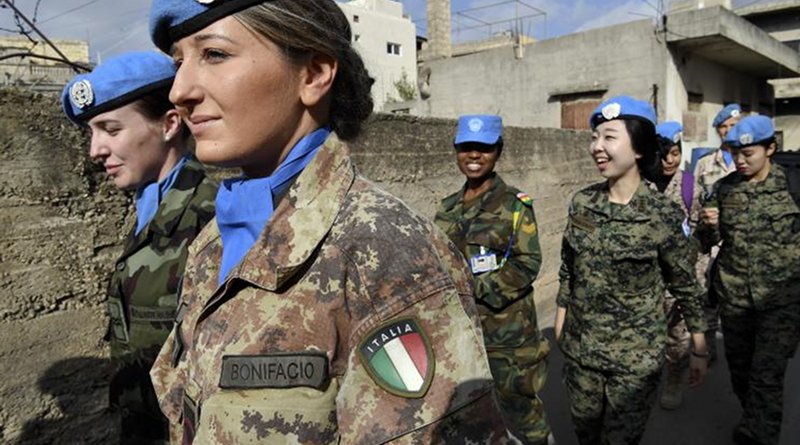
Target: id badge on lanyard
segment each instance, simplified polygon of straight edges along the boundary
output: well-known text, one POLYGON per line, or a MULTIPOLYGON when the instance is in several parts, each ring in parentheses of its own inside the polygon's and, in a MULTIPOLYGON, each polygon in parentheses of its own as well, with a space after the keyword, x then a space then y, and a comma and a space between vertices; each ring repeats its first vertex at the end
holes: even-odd
POLYGON ((473 274, 476 275, 498 269, 498 264, 496 255, 493 253, 487 253, 485 247, 481 246, 480 249, 480 253, 470 258, 470 267, 473 274))

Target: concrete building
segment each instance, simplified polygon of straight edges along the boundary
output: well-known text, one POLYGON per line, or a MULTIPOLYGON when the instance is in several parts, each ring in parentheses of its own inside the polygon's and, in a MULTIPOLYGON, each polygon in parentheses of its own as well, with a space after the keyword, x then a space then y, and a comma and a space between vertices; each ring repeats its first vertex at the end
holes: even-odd
POLYGON ((407 106, 413 114, 438 117, 453 117, 460 114, 487 112, 500 114, 509 126, 587 129, 589 113, 604 99, 621 93, 652 101, 661 120, 672 119, 684 122, 685 150, 700 146, 717 146, 720 142, 710 124, 717 111, 727 103, 740 102, 747 111, 771 114, 774 106, 772 89, 766 80, 797 76, 800 69, 800 54, 722 5, 699 8, 695 6, 668 13, 660 24, 645 20, 525 44, 522 53, 509 46, 459 56, 425 61, 420 69, 429 97, 407 106))
POLYGON ((389 0, 353 0, 346 3, 339 3, 352 28, 354 46, 364 59, 367 68, 375 81, 372 90, 376 111, 382 111, 385 103, 406 100, 411 93, 416 97, 417 73, 417 46, 415 26, 408 17, 403 15, 403 6, 399 1, 389 0), (400 89, 395 85, 400 82, 400 89))
MULTIPOLYGON (((772 37, 795 50, 800 52, 800 0, 790 0, 764 4, 757 4, 737 10, 737 14, 769 33, 772 37)), ((800 150, 800 78, 783 78, 768 81, 773 86, 775 100, 774 107, 774 113, 776 129, 780 132, 783 148, 789 150, 800 150)))
MULTIPOLYGON (((44 42, 37 41, 33 42, 24 37, 0 37, 0 85, 5 86, 15 85, 33 89, 39 91, 53 91, 60 92, 64 85, 75 75, 75 71, 68 65, 58 60, 60 56, 49 46, 44 42)), ((89 66, 89 42, 73 40, 54 40, 52 41, 65 56, 72 62, 89 66)))

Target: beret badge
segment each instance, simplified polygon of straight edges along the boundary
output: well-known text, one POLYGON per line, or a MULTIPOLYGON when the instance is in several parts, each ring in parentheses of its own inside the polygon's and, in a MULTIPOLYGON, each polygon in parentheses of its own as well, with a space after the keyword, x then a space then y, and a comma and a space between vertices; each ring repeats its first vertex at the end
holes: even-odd
POLYGON ((602 108, 601 113, 605 120, 611 120, 617 118, 620 114, 621 108, 620 103, 614 102, 609 104, 602 108))
POLYGON ((88 80, 84 79, 74 83, 70 88, 69 94, 71 100, 76 107, 83 109, 91 105, 94 99, 94 93, 91 84, 88 80))
POLYGON ((740 115, 740 111, 737 109, 733 109, 730 113, 730 117, 738 117, 740 115))
POLYGON ((198 3, 206 5, 211 4, 215 2, 215 0, 196 0, 198 3))
POLYGON ((682 133, 681 132, 677 132, 673 137, 673 142, 677 144, 681 139, 682 135, 682 133))
POLYGON ((473 118, 468 122, 468 126, 471 132, 475 132, 476 133, 480 131, 481 130, 483 126, 483 122, 481 119, 477 118, 473 118))
POLYGON ((750 133, 744 133, 740 135, 739 140, 740 144, 744 145, 748 145, 753 143, 753 135, 750 133))

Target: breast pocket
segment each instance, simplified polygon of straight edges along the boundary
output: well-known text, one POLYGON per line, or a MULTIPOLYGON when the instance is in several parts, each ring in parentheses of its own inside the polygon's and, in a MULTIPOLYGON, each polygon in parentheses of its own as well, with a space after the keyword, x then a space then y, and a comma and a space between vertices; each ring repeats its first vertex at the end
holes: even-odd
POLYGON ((337 442, 338 434, 336 419, 335 398, 339 388, 336 380, 332 380, 327 388, 323 391, 310 388, 223 390, 214 394, 204 401, 199 410, 199 423, 194 443, 201 444, 233 443, 238 444, 283 444, 288 443, 311 444, 331 444, 337 442))
POLYGON ((622 290, 628 293, 640 293, 649 290, 653 285, 654 278, 659 272, 657 260, 657 251, 655 247, 646 244, 641 246, 623 248, 613 253, 613 274, 622 290))
POLYGON ((493 253, 497 255, 498 264, 509 245, 511 233, 510 222, 497 219, 478 219, 471 223, 466 237, 467 249, 467 260, 481 252, 481 246, 486 253, 493 253))
POLYGON ((800 209, 791 201, 777 205, 772 205, 766 209, 767 218, 769 219, 772 231, 772 235, 783 243, 788 243, 797 242, 800 231, 800 209))

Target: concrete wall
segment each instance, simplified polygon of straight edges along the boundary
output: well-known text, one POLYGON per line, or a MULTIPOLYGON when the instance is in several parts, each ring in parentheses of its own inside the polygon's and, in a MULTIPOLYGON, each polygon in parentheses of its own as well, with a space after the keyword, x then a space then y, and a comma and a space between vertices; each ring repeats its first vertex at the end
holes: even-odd
MULTIPOLYGON (((116 191, 88 161, 85 154, 86 136, 63 117, 55 97, 0 90, 0 245, 0 401, 0 443, 108 443, 115 433, 116 419, 106 409, 108 380, 111 370, 102 336, 106 325, 103 306, 106 285, 114 259, 121 249, 121 240, 134 221, 129 198, 116 191)), ((567 200, 573 191, 598 178, 586 150, 589 133, 551 129, 506 128, 506 147, 498 167, 506 181, 529 193, 534 199, 544 256, 543 266, 536 284, 536 298, 541 321, 551 322, 557 282, 561 230, 565 225, 567 200)), ((452 149, 455 121, 383 115, 376 116, 352 150, 360 171, 425 215, 433 216, 438 200, 460 188, 463 178, 456 168, 452 149)))
POLYGON ((643 99, 651 98, 653 84, 663 84, 663 59, 666 55, 664 48, 656 39, 650 21, 644 20, 533 43, 525 46, 524 58, 516 59, 512 46, 448 59, 426 62, 431 69, 431 98, 422 102, 415 111, 422 115, 451 118, 461 114, 486 112, 500 114, 507 125, 553 127, 560 127, 560 100, 553 96, 556 92, 580 92, 582 88, 589 89, 594 85, 607 85, 606 97, 622 94, 627 94, 643 99))
POLYGON ((402 79, 404 72, 409 85, 416 87, 417 83, 416 53, 416 29, 411 20, 403 16, 403 7, 401 3, 390 0, 355 0, 339 4, 351 25, 355 47, 364 59, 367 68, 375 80, 372 89, 376 112, 382 110, 384 102, 401 100, 394 83, 402 79), (389 42, 400 45, 400 55, 387 53, 387 46, 389 42), (359 21, 354 20, 357 15, 359 21))

